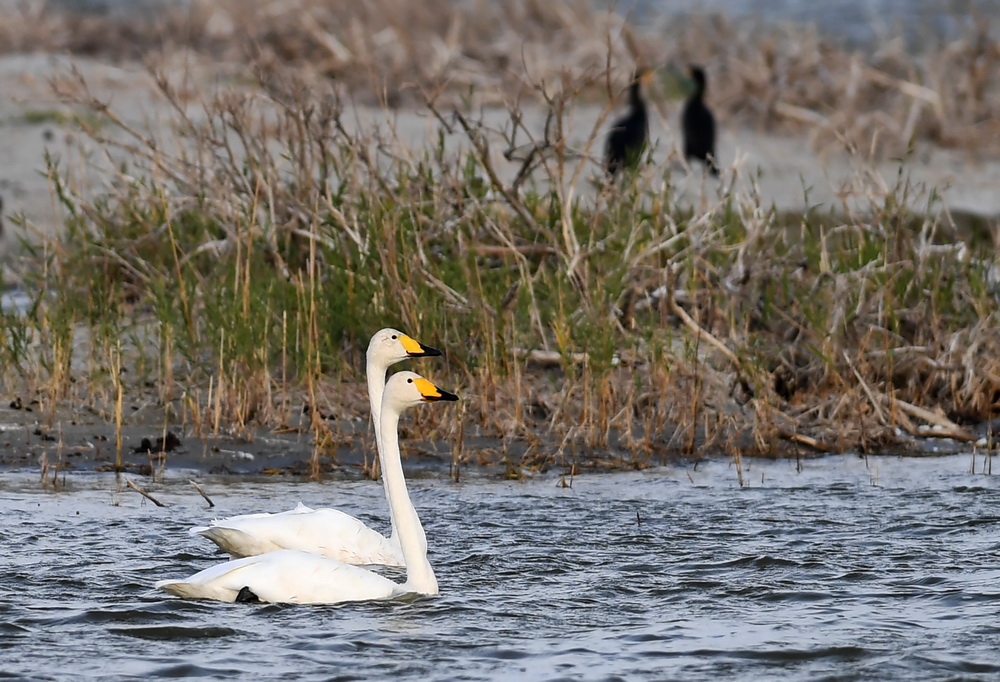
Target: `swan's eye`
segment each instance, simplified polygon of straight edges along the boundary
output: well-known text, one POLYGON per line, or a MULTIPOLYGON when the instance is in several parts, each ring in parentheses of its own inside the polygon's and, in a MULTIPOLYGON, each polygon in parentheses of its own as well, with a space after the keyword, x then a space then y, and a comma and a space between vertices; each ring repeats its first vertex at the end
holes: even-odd
POLYGON ((412 378, 408 379, 407 380, 408 383, 413 383, 413 382, 412 378))
POLYGON ((392 335, 392 340, 395 340, 399 337, 396 335, 392 335))

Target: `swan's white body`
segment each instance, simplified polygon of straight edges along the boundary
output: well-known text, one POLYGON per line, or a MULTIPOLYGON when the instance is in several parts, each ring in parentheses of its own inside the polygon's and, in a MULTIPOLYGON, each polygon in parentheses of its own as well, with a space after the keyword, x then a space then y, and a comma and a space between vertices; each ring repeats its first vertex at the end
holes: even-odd
MULTIPOLYGON (((210 525, 192 528, 189 532, 208 538, 233 557, 248 557, 281 549, 294 549, 311 552, 352 564, 378 564, 390 566, 404 566, 396 525, 390 513, 391 534, 388 539, 356 518, 338 510, 326 508, 312 509, 300 503, 295 509, 275 514, 265 513, 236 516, 212 521, 210 525)), ((370 405, 377 441, 379 437, 381 404, 388 367, 408 358, 441 355, 440 351, 423 345, 395 329, 385 328, 373 335, 366 354, 366 376, 370 405)), ((381 447, 378 447, 380 468, 385 471, 381 447)), ((388 498, 388 484, 382 476, 388 498)))
POLYGON ((406 594, 438 595, 437 581, 427 557, 427 542, 420 520, 408 494, 401 464, 398 439, 398 422, 400 413, 407 408, 425 401, 457 400, 456 396, 440 389, 412 372, 401 372, 391 377, 384 390, 378 442, 384 467, 383 471, 391 509, 398 528, 401 548, 407 569, 407 580, 401 585, 366 569, 327 557, 299 550, 285 549, 235 560, 204 570, 183 581, 167 580, 156 583, 157 588, 184 598, 207 599, 235 602, 242 592, 245 600, 248 591, 261 602, 334 603, 392 598, 406 594))
POLYGON ((156 587, 182 598, 235 602, 243 587, 250 589, 259 601, 273 603, 319 604, 388 599, 408 593, 407 588, 359 566, 349 564, 308 552, 288 549, 280 550, 230 561, 202 571, 184 581, 159 581, 156 587))
POLYGON ((312 509, 300 503, 295 509, 279 513, 266 513, 237 516, 213 522, 211 526, 194 528, 190 531, 207 538, 235 557, 247 557, 283 549, 292 549, 310 552, 337 559, 350 564, 380 564, 399 567, 403 565, 398 544, 394 545, 380 533, 367 527, 363 522, 339 510, 327 508, 312 509))

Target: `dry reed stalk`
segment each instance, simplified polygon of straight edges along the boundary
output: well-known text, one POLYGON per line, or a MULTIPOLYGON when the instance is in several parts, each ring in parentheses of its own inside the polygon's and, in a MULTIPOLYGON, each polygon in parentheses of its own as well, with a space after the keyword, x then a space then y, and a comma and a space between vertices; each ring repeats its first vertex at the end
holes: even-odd
POLYGON ((114 388, 114 412, 115 434, 115 460, 116 472, 123 469, 122 449, 123 406, 124 396, 124 388, 121 376, 122 371, 121 360, 121 348, 120 339, 117 340, 110 359, 110 363, 114 388))

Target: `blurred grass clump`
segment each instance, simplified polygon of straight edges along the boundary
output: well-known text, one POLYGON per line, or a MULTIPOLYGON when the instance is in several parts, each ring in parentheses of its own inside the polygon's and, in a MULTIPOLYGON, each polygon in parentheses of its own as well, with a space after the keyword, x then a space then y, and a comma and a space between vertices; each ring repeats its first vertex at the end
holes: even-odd
POLYGON ((533 105, 549 111, 544 134, 527 126, 516 104, 501 129, 487 122, 473 102, 424 87, 420 107, 436 127, 425 143, 410 147, 391 126, 349 126, 341 86, 263 64, 257 85, 222 89, 193 112, 187 97, 165 74, 153 72, 171 124, 152 131, 134 128, 76 79, 65 95, 89 113, 80 124, 115 165, 97 191, 51 157, 47 168, 67 229, 54 238, 28 244, 20 267, 34 304, 22 315, 7 313, 0 321, 4 385, 37 396, 49 420, 66 404, 120 419, 122 390, 144 392, 171 417, 200 434, 287 428, 304 420, 320 449, 352 438, 329 415, 348 419, 366 412, 360 366, 370 333, 390 324, 447 351, 447 362, 419 368, 466 398, 459 416, 428 410, 416 416, 433 436, 456 439, 458 460, 515 462, 519 467, 578 466, 638 467, 671 453, 785 454, 801 451, 906 449, 928 434, 974 440, 970 426, 987 421, 1000 409, 999 272, 989 226, 968 230, 930 195, 919 213, 904 168, 891 180, 858 170, 854 199, 837 212, 778 212, 733 179, 693 202, 674 192, 673 169, 645 165, 620 184, 605 184, 585 161, 600 150, 607 109, 581 145, 570 146, 562 133, 578 102, 599 90, 610 75, 587 68, 561 71, 558 89, 537 81, 533 105), (490 438, 497 446, 463 450, 464 438, 490 438))

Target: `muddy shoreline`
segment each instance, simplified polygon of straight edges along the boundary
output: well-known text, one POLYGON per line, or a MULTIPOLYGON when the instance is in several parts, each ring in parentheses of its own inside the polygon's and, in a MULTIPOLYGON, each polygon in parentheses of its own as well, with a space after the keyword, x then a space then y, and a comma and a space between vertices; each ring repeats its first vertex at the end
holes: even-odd
MULTIPOLYGON (((337 446, 320 455, 318 476, 312 469, 313 442, 306 419, 297 426, 279 430, 258 429, 253 438, 218 435, 197 435, 180 425, 128 424, 122 429, 122 467, 117 468, 114 425, 98 419, 73 418, 46 428, 28 408, 17 409, 0 407, 0 473, 18 473, 38 476, 44 482, 75 474, 120 472, 144 480, 181 475, 208 476, 219 479, 267 476, 332 480, 372 479, 374 455, 368 424, 359 417, 336 421, 337 446)), ((454 458, 455 444, 444 440, 423 440, 404 422, 403 434, 415 433, 413 439, 402 442, 403 466, 408 476, 443 479, 467 476, 501 479, 513 479, 641 469, 721 457, 733 457, 721 451, 692 456, 675 447, 638 455, 623 449, 606 451, 579 446, 558 455, 559 443, 552 438, 542 441, 546 456, 534 456, 523 443, 485 437, 466 437, 457 463, 454 458)), ((963 442, 948 438, 908 438, 903 445, 866 453, 826 453, 788 443, 770 455, 743 455, 748 458, 809 458, 839 456, 935 457, 974 452, 987 446, 992 433, 1000 432, 1000 419, 969 428, 976 441, 963 442)))

